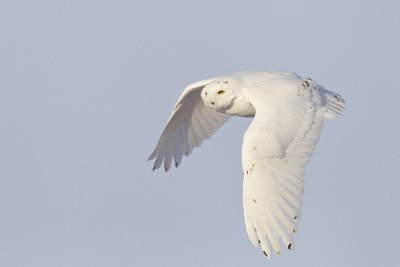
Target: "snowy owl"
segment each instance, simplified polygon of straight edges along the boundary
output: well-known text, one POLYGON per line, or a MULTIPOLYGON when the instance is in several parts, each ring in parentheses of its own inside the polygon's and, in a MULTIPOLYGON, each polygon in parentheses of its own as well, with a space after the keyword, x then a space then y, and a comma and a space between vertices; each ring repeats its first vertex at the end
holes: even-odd
POLYGON ((245 225, 249 239, 254 246, 259 246, 268 259, 273 251, 279 255, 283 244, 290 251, 293 247, 293 235, 297 232, 304 185, 304 169, 309 160, 318 141, 324 119, 334 118, 341 114, 345 101, 340 95, 327 90, 310 78, 303 78, 293 73, 255 71, 243 72, 199 81, 187 86, 178 100, 164 129, 157 145, 149 160, 155 159, 153 170, 158 169, 164 161, 164 170, 169 171, 173 159, 176 168, 181 163, 183 155, 189 156, 194 147, 198 147, 232 116, 255 117, 244 135, 242 148, 243 190, 243 202, 245 225))

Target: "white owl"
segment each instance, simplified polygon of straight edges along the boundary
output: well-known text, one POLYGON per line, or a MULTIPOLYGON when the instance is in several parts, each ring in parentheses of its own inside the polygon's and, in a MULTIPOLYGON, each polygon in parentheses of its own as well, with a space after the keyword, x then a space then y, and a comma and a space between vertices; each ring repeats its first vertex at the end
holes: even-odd
POLYGON ((254 246, 260 246, 264 254, 269 258, 273 249, 276 254, 281 254, 281 244, 291 250, 293 246, 293 236, 296 232, 301 209, 304 183, 304 168, 309 161, 319 137, 324 119, 336 118, 344 108, 344 99, 338 94, 328 91, 308 77, 304 79, 293 73, 255 71, 253 72, 243 72, 200 81, 186 87, 175 106, 156 147, 149 160, 155 159, 153 170, 159 168, 164 161, 164 171, 168 171, 173 160, 176 167, 180 164, 183 155, 189 156, 194 147, 200 146, 204 139, 208 139, 231 116, 255 117, 244 135, 242 150, 243 186, 243 201, 245 224, 249 238, 254 246))

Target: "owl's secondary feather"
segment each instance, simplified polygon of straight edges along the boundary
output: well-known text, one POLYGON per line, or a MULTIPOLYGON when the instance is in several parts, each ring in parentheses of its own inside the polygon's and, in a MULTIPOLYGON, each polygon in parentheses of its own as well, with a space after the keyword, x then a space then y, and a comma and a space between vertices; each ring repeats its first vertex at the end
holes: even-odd
POLYGON ((168 171, 173 159, 176 167, 181 163, 183 153, 188 156, 194 148, 200 146, 202 142, 210 137, 231 116, 255 117, 244 135, 242 150, 243 184, 243 200, 245 224, 249 238, 254 246, 260 246, 264 254, 269 258, 273 251, 277 254, 281 254, 284 245, 289 250, 293 249, 293 236, 297 232, 304 189, 304 169, 311 157, 319 138, 324 119, 336 118, 344 108, 345 102, 341 96, 327 90, 309 78, 303 79, 296 74, 273 72, 245 72, 201 81, 188 86, 181 95, 153 153, 149 159, 155 159, 153 170, 159 168, 164 161, 164 171, 168 171))

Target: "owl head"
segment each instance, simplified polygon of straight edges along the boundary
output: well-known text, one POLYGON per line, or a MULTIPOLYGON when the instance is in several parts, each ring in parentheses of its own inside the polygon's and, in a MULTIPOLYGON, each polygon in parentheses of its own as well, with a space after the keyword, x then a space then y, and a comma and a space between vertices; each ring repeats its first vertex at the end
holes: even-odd
POLYGON ((255 115, 255 110, 253 106, 248 102, 237 84, 238 82, 237 80, 231 77, 222 77, 218 78, 205 86, 202 90, 201 97, 206 107, 212 110, 229 115, 233 115, 247 117, 251 117, 255 115))
POLYGON ((235 92, 234 92, 232 84, 233 81, 229 81, 228 79, 217 79, 205 86, 202 91, 201 96, 204 103, 207 107, 211 109, 219 112, 224 113, 232 107, 236 98, 235 92))

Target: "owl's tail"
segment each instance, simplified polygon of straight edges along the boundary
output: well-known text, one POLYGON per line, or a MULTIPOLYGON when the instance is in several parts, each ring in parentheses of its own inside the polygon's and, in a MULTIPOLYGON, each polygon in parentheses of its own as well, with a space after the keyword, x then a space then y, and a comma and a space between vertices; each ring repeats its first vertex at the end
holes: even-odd
POLYGON ((345 108, 345 100, 338 94, 330 91, 326 89, 322 86, 318 84, 318 88, 321 96, 322 106, 321 108, 322 114, 325 118, 330 119, 335 118, 342 114, 342 112, 345 108))

